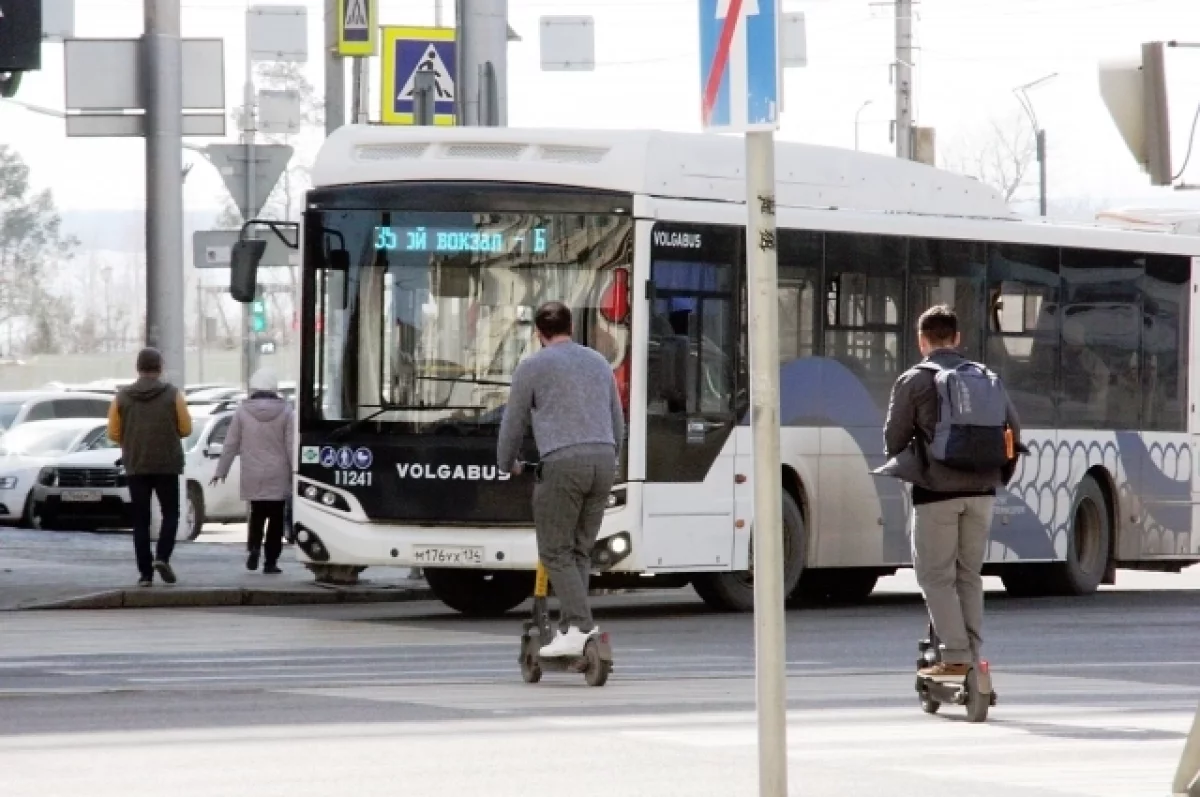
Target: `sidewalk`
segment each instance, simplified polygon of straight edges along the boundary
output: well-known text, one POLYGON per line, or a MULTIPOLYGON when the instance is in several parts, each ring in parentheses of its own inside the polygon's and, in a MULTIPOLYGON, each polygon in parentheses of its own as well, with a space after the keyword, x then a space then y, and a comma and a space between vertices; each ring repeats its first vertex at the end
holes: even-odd
POLYGON ((0 611, 27 609, 190 607, 408 601, 431 598, 425 582, 408 578, 408 570, 387 568, 368 569, 356 586, 342 587, 315 584, 312 574, 294 559, 293 548, 287 546, 279 564, 282 575, 269 576, 245 570, 245 552, 239 544, 180 541, 171 560, 179 583, 165 586, 157 577, 152 588, 138 588, 131 539, 128 533, 97 534, 16 530, 5 528, 0 529, 0 611))

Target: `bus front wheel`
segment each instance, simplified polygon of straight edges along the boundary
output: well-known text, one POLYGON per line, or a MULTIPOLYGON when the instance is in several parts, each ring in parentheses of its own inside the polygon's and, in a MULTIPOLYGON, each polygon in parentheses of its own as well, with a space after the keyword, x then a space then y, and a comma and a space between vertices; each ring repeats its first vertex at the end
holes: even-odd
MULTIPOLYGON (((753 547, 751 547, 751 569, 743 572, 706 573, 695 575, 692 580, 693 588, 705 603, 716 610, 744 612, 752 611, 754 606, 753 559, 753 547)), ((794 498, 785 491, 782 500, 782 510, 784 554, 783 592, 785 596, 790 595, 796 587, 804 570, 807 534, 803 516, 794 498)))
POLYGON ((476 617, 499 617, 514 609, 532 595, 534 584, 534 573, 526 571, 491 571, 460 569, 429 568, 424 570, 426 580, 435 597, 451 608, 465 615, 476 617))

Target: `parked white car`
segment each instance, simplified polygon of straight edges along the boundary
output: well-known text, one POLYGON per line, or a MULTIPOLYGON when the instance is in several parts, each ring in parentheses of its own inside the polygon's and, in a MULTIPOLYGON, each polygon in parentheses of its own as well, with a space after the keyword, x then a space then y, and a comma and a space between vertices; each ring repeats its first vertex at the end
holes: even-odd
POLYGON ((113 397, 99 393, 45 391, 0 392, 0 432, 13 429, 23 423, 68 418, 106 418, 113 397))
POLYGON ((235 458, 226 481, 210 486, 234 415, 230 402, 208 407, 190 407, 193 423, 193 433, 185 443, 185 471, 191 503, 195 504, 199 522, 234 523, 244 522, 248 516, 248 506, 240 497, 240 458, 235 458))
POLYGON ((106 422, 93 418, 72 418, 24 423, 0 437, 0 523, 15 523, 26 528, 32 521, 31 513, 33 488, 42 469, 64 456, 77 452, 108 448, 112 445, 106 435, 106 422))
MULTIPOLYGON (((131 502, 126 475, 119 465, 120 450, 104 437, 107 446, 62 457, 52 465, 41 468, 33 493, 30 512, 32 522, 39 528, 83 530, 132 528, 131 502)), ((209 486, 234 412, 226 404, 192 407, 193 432, 182 444, 185 454, 185 472, 180 481, 181 509, 179 540, 195 540, 200 535, 206 522, 241 522, 247 518, 247 506, 240 499, 238 490, 239 464, 236 460, 226 483, 209 486)), ((152 536, 156 536, 161 519, 161 511, 156 499, 153 505, 152 536)))
MULTIPOLYGON (((121 455, 120 448, 111 447, 66 455, 41 470, 33 490, 31 520, 35 528, 87 531, 102 529, 130 529, 132 525, 131 501, 126 474, 119 464, 121 455)), ((195 528, 190 503, 186 508, 181 507, 179 539, 194 539, 199 533, 195 528)), ((156 539, 161 522, 161 510, 156 499, 152 503, 151 536, 156 539)), ((186 481, 180 476, 181 498, 185 493, 186 481)))

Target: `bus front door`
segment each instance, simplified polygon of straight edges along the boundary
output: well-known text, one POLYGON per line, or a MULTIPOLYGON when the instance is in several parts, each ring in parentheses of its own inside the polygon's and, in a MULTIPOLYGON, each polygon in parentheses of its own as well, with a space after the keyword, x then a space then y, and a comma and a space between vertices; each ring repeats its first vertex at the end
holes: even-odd
POLYGON ((734 519, 734 486, 735 370, 737 310, 734 271, 730 264, 659 259, 652 264, 653 294, 649 297, 650 327, 647 372, 646 477, 643 493, 643 563, 652 570, 727 570, 732 563, 734 519))

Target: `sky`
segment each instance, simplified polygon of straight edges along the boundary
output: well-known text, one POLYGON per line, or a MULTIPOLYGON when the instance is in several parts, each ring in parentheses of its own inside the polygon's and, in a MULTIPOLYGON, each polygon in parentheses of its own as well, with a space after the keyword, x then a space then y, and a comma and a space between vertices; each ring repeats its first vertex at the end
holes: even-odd
MULTIPOLYGON (((1099 96, 1097 66, 1104 59, 1139 56, 1141 42, 1166 39, 1200 43, 1200 1, 1186 0, 924 0, 916 5, 916 121, 937 131, 940 152, 977 150, 989 121, 1022 113, 1012 89, 1054 72, 1059 76, 1029 93, 1047 137, 1050 202, 1099 206, 1200 206, 1200 193, 1150 187, 1116 130, 1099 96)), ((509 125, 516 127, 654 128, 692 132, 700 130, 697 0, 510 0, 510 25, 525 39, 509 49, 509 125), (555 73, 539 71, 538 18, 558 14, 590 14, 596 21, 597 68, 592 72, 555 73)), ((860 147, 867 151, 892 153, 888 127, 895 108, 888 70, 895 53, 893 7, 868 0, 784 0, 784 10, 805 12, 808 37, 808 66, 787 71, 780 140, 854 147, 856 113, 861 106, 860 147)), ((144 208, 143 142, 138 139, 67 139, 63 122, 0 102, 0 142, 14 146, 31 166, 35 184, 52 189, 60 208, 144 208)), ((245 0, 182 0, 184 37, 226 37, 226 98, 230 107, 241 100, 245 0)), ((1200 103, 1200 48, 1166 52, 1176 169, 1183 161, 1193 116, 1200 103)), ((136 37, 142 30, 141 0, 76 0, 76 37, 136 37)), ((63 46, 46 44, 42 71, 25 77, 18 100, 61 109, 64 93, 63 46)), ((187 178, 185 202, 189 210, 219 209, 225 200, 220 175, 201 161, 187 178)), ((381 0, 381 23, 431 25, 435 0, 381 0)), ((291 0, 309 6, 310 80, 321 86, 322 1, 291 0)), ((1184 179, 1200 185, 1200 154, 1195 153, 1184 179)), ((379 62, 375 60, 371 77, 378 96, 379 62)), ((1033 188, 1022 193, 1024 200, 1036 199, 1033 188)), ((444 0, 449 22, 454 0, 444 0)), ((311 162, 311 148, 297 156, 311 162)), ((213 139, 191 139, 202 146, 213 139)))

